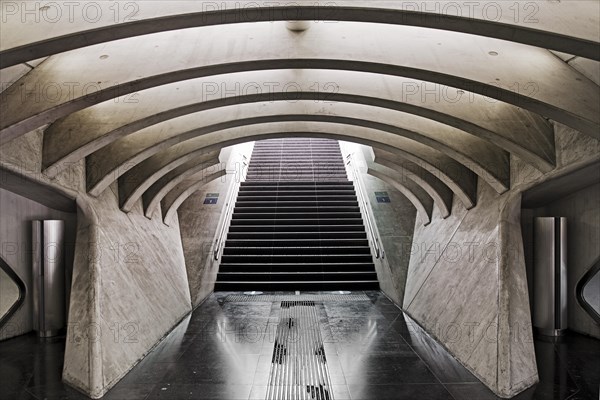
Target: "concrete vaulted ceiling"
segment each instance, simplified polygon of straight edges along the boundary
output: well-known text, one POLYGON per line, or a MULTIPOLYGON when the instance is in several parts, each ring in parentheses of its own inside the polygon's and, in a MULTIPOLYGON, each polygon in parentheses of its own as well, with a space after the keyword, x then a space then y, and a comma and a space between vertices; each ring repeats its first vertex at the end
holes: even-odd
POLYGON ((368 172, 394 185, 414 203, 424 224, 429 221, 434 204, 445 218, 451 212, 453 196, 467 208, 475 206, 477 180, 502 193, 510 188, 510 154, 546 173, 556 165, 552 119, 596 138, 600 138, 600 90, 592 80, 549 50, 587 59, 587 64, 597 69, 600 56, 599 1, 505 3, 484 1, 472 5, 441 1, 419 10, 418 3, 344 1, 329 5, 304 2, 258 7, 256 2, 215 3, 150 1, 130 3, 129 9, 116 10, 101 2, 81 3, 87 14, 69 5, 69 18, 51 12, 68 10, 61 2, 22 2, 23 6, 40 7, 38 19, 23 23, 23 10, 3 1, 0 46, 1 72, 41 57, 49 57, 0 94, 0 143, 11 141, 28 132, 47 125, 43 137, 42 171, 52 177, 72 163, 86 159, 88 193, 97 196, 118 180, 121 208, 129 213, 141 199, 148 217, 156 215, 161 203, 163 218, 168 218, 187 197, 208 180, 224 175, 218 158, 221 148, 246 141, 288 135, 330 137, 373 146, 368 172), (287 30, 285 20, 313 20, 303 32, 287 30))

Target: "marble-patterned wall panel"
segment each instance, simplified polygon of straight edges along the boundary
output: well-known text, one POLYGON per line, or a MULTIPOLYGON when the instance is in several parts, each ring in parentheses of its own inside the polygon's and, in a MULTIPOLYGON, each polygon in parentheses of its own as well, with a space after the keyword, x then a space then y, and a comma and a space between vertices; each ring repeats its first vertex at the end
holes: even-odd
MULTIPOLYGON (((100 360, 90 372, 90 387, 80 388, 95 397, 100 396, 120 379, 162 338, 192 309, 178 224, 164 225, 160 218, 148 219, 137 209, 128 214, 119 211, 115 184, 97 199, 87 198, 88 211, 94 221, 90 228, 93 238, 89 252, 93 257, 88 263, 91 269, 87 274, 93 299, 78 287, 74 288, 71 304, 88 303, 88 311, 96 333, 87 335, 93 346, 89 358, 100 360), (99 370, 102 376, 97 376, 99 370)), ((71 382, 70 377, 79 375, 72 370, 79 364, 75 359, 88 357, 80 349, 67 347, 66 358, 72 361, 66 365, 64 376, 67 381, 77 386, 77 382, 71 382)), ((78 329, 86 329, 87 320, 78 321, 72 313, 68 335, 75 336, 78 329)), ((86 265, 76 264, 75 269, 87 269, 86 265)))
MULTIPOLYGON (((499 208, 495 199, 496 195, 488 185, 479 185, 478 205, 467 213, 452 236, 448 240, 447 236, 435 246, 444 249, 410 304, 404 307, 408 313, 447 347, 458 359, 487 385, 495 385, 496 377, 496 344, 492 333, 498 312, 498 287, 497 264, 499 208)), ((433 244, 438 238, 434 226, 432 231, 423 231, 424 236, 415 237, 415 243, 433 244)))
POLYGON ((42 171, 42 154, 43 138, 45 127, 41 127, 24 135, 10 141, 0 146, 0 158, 1 162, 14 166, 21 174, 59 185, 62 187, 84 193, 85 191, 85 159, 65 165, 63 169, 53 178, 48 178, 42 171))
POLYGON ((385 251, 385 259, 376 261, 376 269, 382 290, 397 304, 402 306, 410 257, 411 246, 416 217, 416 211, 414 207, 406 197, 392 186, 370 175, 362 174, 362 178, 371 206, 372 214, 379 233, 382 247, 385 251), (374 192, 387 192, 391 203, 378 203, 374 192))
MULTIPOLYGON (((193 307, 198 306, 213 291, 217 277, 219 261, 214 260, 214 253, 218 232, 223 215, 226 210, 226 203, 229 198, 230 191, 243 180, 246 173, 247 161, 251 156, 254 142, 249 142, 221 149, 219 159, 228 173, 215 180, 208 182, 182 203, 178 210, 179 222, 191 297, 193 307), (208 193, 219 194, 217 204, 204 204, 206 197, 208 193)), ((226 239, 226 231, 222 239, 226 239)))
POLYGON ((41 171, 43 135, 44 128, 39 128, 6 143, 0 145, 0 161, 12 164, 25 174, 35 174, 41 171))
POLYGON ((95 293, 92 289, 90 275, 91 270, 97 266, 89 261, 97 258, 89 252, 95 249, 89 245, 93 240, 90 236, 91 221, 87 219, 85 213, 79 211, 77 222, 77 240, 74 263, 78 267, 73 270, 71 297, 78 300, 70 304, 68 319, 70 323, 67 337, 64 364, 65 365, 63 379, 79 390, 90 393, 101 389, 100 380, 92 377, 91 361, 92 347, 95 343, 94 337, 89 337, 95 326, 92 322, 92 316, 95 293), (92 389, 95 385, 96 389, 92 389))
POLYGON ((587 135, 581 133, 560 123, 554 122, 555 137, 557 156, 557 167, 561 167, 576 163, 589 158, 597 157, 600 153, 600 141, 587 135))
POLYGON ((183 249, 185 258, 190 290, 191 300, 194 307, 198 305, 213 291, 218 269, 216 263, 213 263, 213 251, 215 247, 215 236, 228 194, 228 190, 230 185, 231 175, 227 175, 207 184, 200 190, 188 198, 180 207, 178 211, 183 249), (207 193, 219 193, 219 198, 217 204, 204 204, 207 193))
POLYGON ((521 195, 517 194, 509 197, 501 213, 500 228, 500 246, 498 254, 499 282, 499 311, 498 324, 499 328, 498 339, 499 356, 498 361, 498 391, 506 395, 514 395, 536 383, 538 379, 533 341, 533 331, 531 327, 531 316, 524 248, 520 223, 521 215, 521 195))
POLYGON ((522 185, 526 185, 531 183, 543 177, 544 174, 533 166, 525 162, 519 158, 511 154, 510 172, 511 178, 511 184, 513 188, 522 185))
POLYGON ((440 216, 438 208, 434 207, 432 218, 432 223, 428 226, 418 223, 415 226, 406 286, 403 303, 405 309, 409 308, 415 297, 429 275, 431 271, 445 252, 448 252, 448 257, 453 257, 451 253, 452 249, 446 249, 446 245, 450 240, 464 217, 467 211, 460 202, 454 200, 451 214, 448 218, 444 219, 440 216))

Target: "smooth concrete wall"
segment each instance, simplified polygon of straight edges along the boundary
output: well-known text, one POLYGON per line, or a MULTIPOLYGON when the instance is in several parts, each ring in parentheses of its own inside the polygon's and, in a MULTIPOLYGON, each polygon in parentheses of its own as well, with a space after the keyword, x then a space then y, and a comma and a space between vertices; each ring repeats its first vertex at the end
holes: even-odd
POLYGON ((246 172, 246 168, 243 157, 250 158, 253 147, 253 142, 234 146, 223 150, 220 157, 221 161, 226 164, 227 175, 208 183, 183 202, 178 211, 181 235, 189 284, 192 306, 195 307, 202 303, 206 297, 213 292, 219 267, 219 261, 214 259, 214 252, 217 239, 223 223, 227 225, 229 221, 224 221, 224 215, 231 190, 241 181, 246 172), (219 194, 218 202, 214 205, 204 203, 207 193, 219 194))
MULTIPOLYGON (((30 332, 33 328, 33 294, 32 253, 31 221, 36 220, 53 219, 65 221, 65 265, 67 282, 70 282, 72 272, 76 227, 76 214, 54 210, 34 201, 0 188, 0 255, 25 284, 26 288, 25 300, 23 304, 0 331, 0 340, 6 339, 30 332)), ((13 303, 14 295, 4 290, 4 283, 0 289, 0 304, 13 303)))
POLYGON ((441 220, 435 209, 433 221, 429 226, 416 225, 403 307, 405 311, 440 342, 464 365, 497 394, 503 397, 511 397, 538 381, 530 324, 529 304, 527 294, 525 264, 521 262, 520 225, 506 210, 511 208, 513 201, 510 196, 498 196, 489 186, 480 184, 478 190, 478 206, 468 211, 455 203, 450 217, 441 220), (520 238, 516 242, 510 243, 513 238, 520 238))
MULTIPOLYGON (((542 207, 524 210, 522 220, 529 276, 532 276, 533 258, 533 234, 532 225, 534 217, 553 216, 567 217, 567 262, 568 308, 568 325, 570 329, 586 335, 600 338, 600 327, 579 304, 576 298, 576 286, 600 255, 600 184, 596 184, 565 197, 553 201, 542 207)), ((600 293, 600 288, 596 288, 596 293, 600 293)))
MULTIPOLYGON (((398 305, 402 304, 405 288, 417 211, 409 200, 393 186, 377 178, 367 174, 367 165, 364 154, 367 146, 344 142, 340 142, 344 158, 351 154, 354 163, 357 167, 366 197, 370 206, 370 211, 374 221, 374 227, 380 240, 380 246, 385 256, 374 260, 379 283, 382 291, 398 305), (388 192, 390 203, 378 203, 375 192, 388 192)), ((352 169, 348 168, 348 175, 354 181, 352 169)), ((372 238, 368 237, 371 243, 372 238)), ((368 235, 368 229, 365 223, 368 235)))
MULTIPOLYGON (((433 336, 485 384, 501 397, 511 397, 535 383, 538 379, 532 336, 529 296, 521 223, 521 193, 525 190, 597 161, 600 153, 600 142, 555 122, 557 168, 545 174, 525 164, 515 156, 511 157, 511 190, 500 196, 480 180, 478 185, 477 206, 468 211, 455 202, 450 217, 441 219, 438 209, 434 209, 431 225, 416 224, 405 292, 402 307, 410 316, 433 336)), ((590 226, 580 229, 582 246, 597 237, 599 226, 587 216, 590 226)), ((556 204, 557 210, 565 206, 567 213, 581 212, 581 202, 556 204)))
POLYGON ((115 184, 97 199, 88 199, 81 207, 78 228, 78 236, 65 359, 64 380, 75 387, 97 399, 115 384, 164 337, 192 309, 184 258, 177 219, 168 227, 159 218, 149 219, 142 215, 141 202, 133 213, 125 214, 118 208, 117 189, 115 184))
POLYGON ((221 216, 224 211, 225 202, 228 194, 229 184, 229 178, 225 183, 220 179, 208 184, 189 198, 180 206, 178 213, 181 226, 181 236, 187 271, 192 305, 197 307, 213 291, 218 269, 218 264, 213 262, 213 251, 215 247, 215 237, 221 216), (207 205, 203 204, 207 193, 220 193, 217 205, 207 205))
POLYGON ((385 252, 385 258, 376 263, 378 276, 382 290, 396 303, 400 304, 404 294, 410 258, 411 247, 417 212, 412 204, 405 196, 392 186, 372 176, 363 173, 362 177, 371 207, 372 214, 377 228, 382 247, 385 252), (387 192, 391 203, 378 203, 374 192, 387 192))

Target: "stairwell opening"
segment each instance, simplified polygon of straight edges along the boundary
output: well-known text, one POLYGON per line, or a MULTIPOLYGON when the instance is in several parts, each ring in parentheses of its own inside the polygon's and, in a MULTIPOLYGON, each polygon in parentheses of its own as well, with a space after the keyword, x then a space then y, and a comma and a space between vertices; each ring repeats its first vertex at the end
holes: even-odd
POLYGON ((279 138, 256 141, 251 157, 245 182, 241 183, 223 251, 215 289, 219 291, 370 290, 379 290, 379 285, 368 239, 353 183, 349 180, 338 141, 318 138, 279 138))

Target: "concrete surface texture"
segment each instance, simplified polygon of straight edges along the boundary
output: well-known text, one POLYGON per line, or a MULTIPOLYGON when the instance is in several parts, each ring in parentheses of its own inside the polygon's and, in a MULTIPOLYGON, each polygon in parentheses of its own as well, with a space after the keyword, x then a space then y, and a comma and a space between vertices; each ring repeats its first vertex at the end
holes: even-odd
MULTIPOLYGON (((229 223, 224 218, 229 205, 228 200, 231 192, 244 179, 247 167, 244 163, 249 157, 252 151, 252 143, 234 146, 224 151, 221 157, 225 160, 225 170, 230 172, 199 187, 195 183, 191 183, 194 189, 185 188, 184 196, 177 191, 178 212, 172 214, 180 223, 180 229, 192 305, 194 308, 200 304, 213 292, 219 265, 218 261, 214 259, 214 252, 216 248, 216 242, 220 237, 220 231, 223 225, 229 223), (209 194, 218 196, 216 204, 204 204, 209 194)), ((164 220, 169 222, 172 217, 170 216, 164 220)), ((165 204, 166 208, 171 204, 165 204)))
MULTIPOLYGON (((210 291, 215 268, 194 248, 193 236, 201 231, 202 240, 209 240, 221 222, 215 209, 197 211, 197 190, 227 191, 216 180, 229 172, 215 167, 223 148, 255 140, 291 136, 319 136, 371 146, 365 180, 370 190, 383 183, 399 206, 391 212, 372 204, 385 244, 392 258, 378 269, 393 282, 384 291, 499 396, 512 396, 537 380, 532 346, 514 326, 530 325, 524 256, 519 219, 521 191, 598 161, 600 132, 599 2, 590 1, 509 3, 484 1, 472 7, 442 0, 431 7, 407 8, 403 1, 343 1, 333 4, 261 5, 240 2, 202 8, 205 3, 143 1, 119 12, 97 3, 99 14, 94 22, 74 9, 73 19, 51 18, 52 7, 68 7, 59 2, 41 6, 32 1, 2 3, 3 22, 0 26, 0 167, 40 188, 51 189, 79 207, 70 319, 102 330, 101 339, 67 342, 65 380, 96 398, 113 385, 210 291), (140 340, 134 344, 115 340, 109 334, 116 324, 140 324, 140 340), (397 233, 389 229, 392 214, 407 226, 399 231, 413 242, 409 261, 399 256, 397 233), (472 334, 453 340, 434 331, 454 325, 472 334), (287 29, 286 20, 311 21, 303 32, 287 29), (135 262, 127 262, 130 249, 133 242, 139 252, 135 262), (180 228, 178 209, 186 217, 180 228)), ((558 204, 573 213, 579 205, 558 204)))
MULTIPOLYGON (((504 230, 515 228, 500 215, 506 200, 497 198, 487 186, 481 186, 477 206, 471 210, 456 210, 446 219, 437 218, 428 226, 416 225, 403 305, 403 309, 430 332, 471 371, 497 394, 508 398, 537 382, 537 373, 530 331, 526 327, 530 324, 529 303, 526 294, 526 278, 522 250, 514 259, 505 261, 503 252, 510 247, 504 240, 504 230), (507 290, 511 292, 506 299, 502 292, 507 290), (503 357, 508 357, 505 363, 500 363, 503 357)), ((520 238, 520 224, 519 231, 505 233, 510 238, 520 238)))
POLYGON ((126 374, 136 363, 192 309, 183 253, 178 225, 165 226, 160 219, 150 220, 138 213, 125 214, 119 210, 114 187, 97 199, 92 200, 78 212, 78 234, 69 319, 65 357, 64 378, 66 382, 96 398, 100 397, 126 374))

